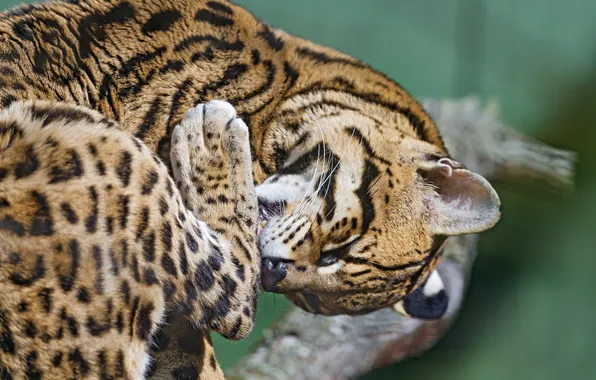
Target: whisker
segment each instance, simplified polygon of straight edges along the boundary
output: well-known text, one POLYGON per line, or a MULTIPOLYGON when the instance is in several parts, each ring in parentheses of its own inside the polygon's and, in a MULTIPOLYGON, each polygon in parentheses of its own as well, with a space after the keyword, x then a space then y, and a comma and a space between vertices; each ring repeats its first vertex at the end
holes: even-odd
MULTIPOLYGON (((306 206, 308 205, 308 201, 312 194, 307 197, 308 192, 315 180, 317 175, 319 162, 321 157, 320 152, 320 145, 318 145, 317 152, 317 160, 314 174, 309 184, 305 190, 305 194, 300 204, 294 212, 299 216, 295 219, 298 219, 305 215, 307 210, 306 206)), ((317 127, 319 131, 321 137, 323 148, 323 157, 324 159, 327 153, 326 151, 325 136, 319 122, 315 121, 317 127)))

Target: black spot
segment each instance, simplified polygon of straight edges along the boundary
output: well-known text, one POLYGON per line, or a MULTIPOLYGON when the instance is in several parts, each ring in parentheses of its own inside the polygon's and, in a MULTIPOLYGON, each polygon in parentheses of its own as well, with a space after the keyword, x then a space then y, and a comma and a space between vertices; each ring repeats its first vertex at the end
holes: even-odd
POLYGON ((207 10, 202 9, 197 12, 195 16, 195 20, 205 22, 217 27, 228 26, 233 25, 234 21, 232 19, 222 16, 216 14, 207 10))
POLYGON ((52 363, 54 367, 59 367, 62 362, 63 356, 64 355, 60 352, 61 353, 57 353, 52 360, 52 363))
POLYGON ((102 272, 103 264, 103 257, 100 246, 94 245, 92 248, 92 256, 95 262, 95 270, 97 278, 96 277, 95 289, 98 294, 102 295, 104 291, 103 278, 103 270, 102 272))
POLYGON ((120 208, 120 212, 119 216, 120 224, 121 229, 125 229, 127 225, 129 213, 129 200, 130 202, 129 196, 121 195, 119 199, 120 208))
POLYGON ((166 190, 169 196, 172 197, 173 195, 173 180, 170 178, 169 178, 166 185, 166 190))
POLYGON ((342 64, 347 66, 351 66, 357 68, 367 68, 367 66, 361 62, 352 59, 341 57, 333 57, 323 52, 313 50, 307 47, 300 47, 295 51, 299 56, 308 58, 316 62, 325 64, 336 63, 342 64))
POLYGON ((176 288, 175 284, 170 281, 165 281, 163 285, 163 289, 164 295, 166 302, 171 300, 172 296, 176 293, 176 288))
POLYGON ((181 15, 178 11, 174 10, 166 10, 153 15, 142 27, 142 32, 147 35, 153 32, 160 31, 166 31, 170 29, 174 23, 180 19, 181 15))
POLYGON ((65 308, 64 307, 61 311, 61 315, 60 316, 62 321, 66 321, 68 329, 72 336, 76 337, 79 335, 78 328, 78 323, 72 316, 68 315, 65 308))
POLYGON ((242 281, 245 281, 245 269, 244 265, 240 264, 237 265, 236 273, 237 277, 242 281))
POLYGON ((100 379, 104 380, 111 379, 111 378, 107 373, 107 364, 106 352, 105 350, 101 350, 100 352, 99 350, 97 357, 100 370, 100 379))
POLYGON ((121 153, 119 165, 116 172, 123 185, 124 189, 128 186, 130 182, 130 178, 132 171, 132 157, 131 152, 125 151, 121 153))
POLYGON ((67 220, 69 223, 74 224, 78 223, 78 217, 73 209, 68 202, 63 202, 61 205, 61 209, 64 216, 67 220))
POLYGON ((188 232, 186 232, 186 242, 188 246, 192 253, 197 253, 199 248, 198 245, 197 241, 195 239, 193 235, 188 232))
POLYGON ((235 294, 237 287, 237 283, 227 274, 223 276, 222 282, 222 286, 224 294, 229 297, 233 297, 235 294))
POLYGON ((242 323, 242 318, 240 317, 238 317, 235 322, 235 323, 230 331, 229 330, 228 336, 231 337, 236 337, 238 333, 242 323))
POLYGON ((139 223, 138 223, 136 235, 136 239, 138 239, 141 237, 148 226, 149 222, 149 209, 148 207, 144 207, 141 212, 140 219, 139 223))
MULTIPOLYGON (((131 140, 139 152, 143 151, 142 150, 142 143, 138 136, 131 136, 131 140)), ((125 69, 130 62, 128 62, 124 64, 123 70, 125 69)), ((132 69, 131 67, 130 72, 132 69)))
POLYGON ((278 51, 282 50, 284 46, 284 42, 281 38, 276 36, 268 25, 264 25, 262 30, 258 33, 259 37, 263 38, 269 45, 274 50, 278 51))
POLYGON ((109 216, 105 218, 106 230, 107 233, 111 235, 113 232, 114 222, 114 218, 110 216, 109 216))
POLYGON ((38 236, 43 235, 48 236, 52 235, 53 231, 53 222, 50 213, 49 205, 45 196, 35 191, 31 194, 39 206, 35 214, 32 222, 30 234, 34 236, 38 236))
POLYGON ((88 317, 87 320, 86 325, 87 329, 92 336, 100 336, 106 333, 110 330, 111 326, 109 322, 102 324, 98 322, 92 317, 88 317))
POLYGON ((33 23, 32 20, 25 19, 23 20, 18 22, 13 25, 13 31, 17 37, 24 40, 31 41, 33 38, 34 33, 32 30, 33 23))
POLYGON ((92 156, 96 157, 98 154, 98 152, 96 146, 92 143, 88 143, 87 145, 88 149, 92 156))
POLYGON ((0 198, 0 209, 5 208, 11 207, 10 206, 10 202, 5 198, 0 198))
POLYGON ((104 161, 99 160, 96 164, 96 169, 99 174, 99 175, 104 176, 106 175, 106 171, 105 164, 102 162, 104 161))
POLYGON ((138 259, 137 259, 136 255, 132 257, 132 267, 134 279, 138 282, 140 282, 140 276, 138 259))
POLYGON ((79 40, 79 53, 82 59, 87 58, 91 55, 91 46, 93 41, 104 41, 107 37, 106 26, 117 23, 123 23, 134 17, 134 10, 128 2, 122 2, 113 8, 108 12, 104 14, 97 13, 91 14, 79 22, 79 40))
POLYGON ((29 353, 26 358, 26 371, 27 379, 36 380, 41 380, 42 376, 42 373, 38 367, 37 369, 36 363, 38 356, 37 352, 33 351, 34 352, 29 353))
POLYGON ((209 264, 213 270, 218 271, 222 268, 221 267, 225 260, 221 252, 218 247, 213 247, 213 248, 210 255, 208 259, 209 264))
POLYGON ((80 375, 86 375, 89 371, 89 364, 82 354, 77 346, 69 355, 68 359, 75 367, 76 365, 75 373, 78 373, 80 375))
POLYGON ((95 233, 97 229, 98 211, 99 213, 98 200, 98 195, 96 190, 94 186, 89 186, 89 196, 92 202, 92 207, 91 214, 87 218, 85 224, 87 233, 95 233))
POLYGON ((203 262, 198 265, 195 274, 195 282, 198 288, 203 291, 209 290, 213 287, 215 280, 215 276, 212 270, 208 264, 203 262))
POLYGON ((37 119, 43 119, 42 128, 58 120, 68 123, 74 122, 85 121, 91 123, 95 123, 94 118, 89 114, 76 108, 53 106, 49 107, 31 106, 31 112, 32 116, 37 119))
POLYGON ((80 252, 79 245, 78 241, 73 239, 69 243, 68 247, 68 251, 70 255, 71 263, 70 274, 60 275, 60 284, 62 289, 66 292, 71 291, 75 282, 78 270, 80 256, 80 252))
POLYGON ((66 162, 62 162, 54 166, 50 169, 49 174, 50 179, 49 184, 53 184, 68 181, 82 176, 83 172, 82 164, 80 158, 78 154, 75 150, 70 149, 67 153, 69 158, 66 162))
POLYGON ((0 312, 0 350, 7 353, 11 354, 15 354, 15 344, 12 333, 8 325, 4 312, 0 312))
POLYGON ((157 97, 153 102, 147 112, 143 117, 143 121, 139 127, 137 132, 135 134, 136 137, 140 139, 144 139, 148 131, 155 125, 156 119, 161 113, 161 98, 157 97))
POLYGON ((124 354, 122 350, 119 350, 117 355, 116 366, 116 372, 115 374, 116 378, 124 378, 128 376, 125 376, 124 361, 124 354))
POLYGON ((160 73, 163 74, 170 72, 181 72, 184 67, 184 62, 177 60, 169 60, 165 66, 164 66, 160 69, 160 73))
MULTIPOLYGON (((382 157, 378 156, 372 147, 368 139, 362 133, 357 127, 354 126, 350 127, 345 127, 343 131, 353 139, 358 142, 359 145, 363 147, 368 156, 377 160, 378 160, 387 165, 391 165, 390 161, 382 157)), ((390 169, 387 169, 386 172, 391 173, 390 169)))
POLYGON ((121 284, 120 288, 120 292, 122 293, 124 301, 127 305, 130 303, 130 286, 128 282, 129 281, 124 280, 121 284))
POLYGON ((254 65, 256 65, 260 63, 260 53, 257 49, 253 49, 251 52, 251 63, 254 65))
POLYGON ((207 1, 207 6, 217 11, 218 11, 229 14, 229 15, 233 15, 233 13, 232 9, 225 5, 219 2, 215 1, 207 1))
POLYGON ((137 335, 140 339, 145 341, 149 339, 152 325, 151 319, 150 315, 154 308, 153 304, 149 303, 142 306, 138 312, 136 325, 137 335))
POLYGON ((122 333, 124 328, 124 318, 122 312, 118 312, 116 320, 116 327, 119 333, 122 333))
POLYGON ((158 280, 156 276, 154 271, 150 268, 145 268, 143 273, 143 277, 144 281, 147 285, 152 285, 158 283, 158 280))
POLYGON ((80 302, 87 303, 89 303, 91 300, 91 296, 88 290, 84 287, 80 287, 78 291, 77 298, 80 302))
MULTIPOLYGON (((36 50, 33 59, 33 72, 40 75, 45 73, 47 69, 46 66, 47 63, 50 58, 47 52, 43 50, 36 50)), ((45 122, 44 125, 45 127, 45 122)))
POLYGON ((16 265, 20 263, 21 262, 21 258, 18 252, 11 252, 8 256, 8 263, 12 265, 16 265))
POLYGON ((10 280, 13 284, 26 287, 30 286, 34 283, 40 279, 44 277, 46 269, 44 264, 44 260, 42 255, 37 255, 36 261, 34 269, 29 278, 25 278, 21 273, 12 273, 10 276, 10 280))
POLYGON ((39 166, 39 162, 35 153, 32 145, 29 145, 24 155, 24 160, 16 165, 15 172, 15 177, 18 179, 26 177, 32 174, 36 171, 39 166))
POLYGON ((142 195, 147 195, 151 193, 154 187, 157 183, 159 179, 159 174, 155 171, 151 171, 146 179, 144 180, 142 188, 142 195))
POLYGON ((18 306, 17 309, 20 313, 28 311, 29 307, 28 303, 25 301, 21 301, 18 306))
POLYGON ((171 251, 172 247, 172 230, 171 225, 169 222, 165 222, 163 225, 161 234, 163 247, 164 252, 168 252, 171 251))
POLYGON ((181 241, 179 245, 179 253, 178 251, 180 262, 180 269, 183 275, 189 274, 188 273, 188 263, 185 245, 184 246, 184 242, 181 241))
POLYGON ((224 293, 218 299, 215 304, 211 307, 206 307, 202 317, 202 321, 204 321, 208 323, 216 319, 219 319, 224 317, 229 313, 230 309, 230 296, 224 293))
POLYGON ((155 234, 153 231, 147 235, 143 240, 143 248, 144 256, 145 260, 149 262, 153 262, 155 258, 155 234))
POLYGON ((217 370, 217 362, 215 356, 212 354, 211 353, 210 360, 210 365, 213 371, 217 370))
POLYGON ((169 205, 168 204, 162 196, 159 201, 159 207, 161 216, 163 216, 167 213, 169 209, 169 205))
POLYGON ((175 277, 177 276, 177 272, 175 264, 171 257, 166 253, 164 251, 164 253, 161 260, 161 265, 164 270, 169 274, 175 277))
POLYGON ((110 248, 109 250, 109 254, 111 266, 111 271, 114 276, 118 276, 119 272, 118 261, 115 255, 114 248, 110 248))
POLYGON ((0 219, 0 230, 7 230, 12 232, 18 235, 19 236, 24 236, 26 232, 25 227, 21 224, 8 215, 7 215, 2 219, 0 219))
POLYGON ((378 168, 373 163, 368 160, 365 160, 365 166, 362 174, 361 185, 355 192, 360 202, 362 211, 362 216, 361 235, 364 235, 368 230, 375 216, 375 210, 371 195, 370 188, 371 185, 380 174, 378 168))
POLYGON ((51 288, 44 288, 39 291, 39 296, 41 299, 42 307, 43 309, 46 313, 50 313, 52 309, 52 301, 53 303, 52 294, 55 291, 51 288))

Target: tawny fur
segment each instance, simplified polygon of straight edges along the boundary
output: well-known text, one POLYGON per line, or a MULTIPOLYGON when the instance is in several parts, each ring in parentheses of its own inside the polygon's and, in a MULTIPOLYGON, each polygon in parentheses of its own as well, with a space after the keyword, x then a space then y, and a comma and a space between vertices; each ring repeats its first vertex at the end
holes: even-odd
MULTIPOLYGON (((121 162, 120 151, 125 149, 135 156, 128 192, 151 210, 145 227, 141 203, 135 205, 130 217, 141 238, 162 228, 158 210, 163 207, 172 228, 172 249, 156 250, 156 264, 163 254, 177 255, 185 226, 194 211, 219 242, 226 261, 213 275, 217 284, 232 276, 242 296, 229 300, 231 312, 215 324, 200 317, 195 322, 238 338, 249 332, 255 305, 252 296, 258 276, 255 250, 283 252, 290 268, 276 289, 302 308, 320 314, 356 314, 389 306, 414 290, 435 269, 437 239, 430 227, 427 200, 434 190, 419 173, 419 169, 448 156, 435 125, 422 108, 405 90, 388 78, 355 59, 272 28, 230 2, 198 0, 82 0, 27 6, 0 15, 0 99, 4 108, 18 100, 49 100, 62 102, 58 110, 70 109, 64 103, 79 104, 77 111, 90 117, 57 119, 42 133, 17 136, 8 124, 0 127, 1 168, 28 159, 25 143, 44 144, 42 138, 55 136, 61 146, 73 146, 85 166, 85 178, 65 192, 47 185, 48 170, 39 170, 27 180, 17 179, 14 173, 0 179, 0 218, 12 215, 28 232, 41 205, 31 191, 48 194, 45 198, 56 236, 48 238, 19 238, 4 225, 0 230, 3 271, 0 340, 10 333, 26 334, 28 320, 36 326, 35 342, 45 348, 32 357, 18 347, 31 338, 20 335, 15 342, 19 359, 9 359, 10 353, 0 351, 0 369, 22 374, 43 368, 48 378, 62 370, 70 377, 81 375, 79 353, 97 377, 103 362, 99 355, 106 344, 105 371, 117 377, 122 349, 127 375, 144 366, 125 353, 133 349, 142 352, 169 305, 162 292, 168 277, 158 268, 154 269, 158 285, 149 286, 131 279, 131 297, 138 294, 140 306, 151 301, 151 328, 136 347, 128 336, 137 329, 136 310, 123 297, 110 270, 110 255, 122 255, 107 232, 108 217, 117 210, 117 196, 111 196, 106 186, 122 186, 114 176, 121 162), (172 133, 189 109, 215 98, 229 101, 249 127, 252 176, 262 194, 301 192, 297 198, 284 203, 283 214, 270 221, 257 243, 247 215, 255 213, 250 184, 232 186, 228 181, 248 173, 226 172, 219 165, 235 157, 233 152, 211 157, 196 155, 194 149, 214 145, 223 138, 208 131, 201 139, 180 133, 180 147, 172 147, 172 133), (56 270, 48 263, 44 286, 53 296, 52 318, 46 318, 39 295, 15 288, 8 293, 10 270, 31 275, 39 249, 60 261, 56 270), (56 276, 73 265, 67 257, 69 240, 61 235, 75 237, 86 256, 68 294, 62 292, 56 276), (96 229, 86 230, 84 217, 94 210, 88 187, 95 186, 98 199, 96 229), (44 343, 42 330, 62 326, 66 341, 44 343), (150 198, 140 201, 151 170, 159 172, 159 181, 150 198), (343 248, 339 263, 325 267, 319 264, 325 252, 343 248), (107 329, 105 335, 95 338, 89 331, 88 316, 107 329), (104 262, 101 270, 93 266, 93 246, 98 245, 104 262), (93 301, 83 304, 75 296, 83 286, 93 301), (104 273, 104 295, 94 290, 99 273, 104 273), (125 316, 122 333, 117 331, 117 313, 121 307, 125 316), (64 218, 72 209, 80 217, 73 227, 64 218), (70 317, 79 325, 79 336, 67 330, 70 317), (180 181, 168 191, 168 172, 180 181), (17 247, 23 250, 19 263, 11 254, 17 247), (58 367, 51 364, 61 351, 63 355, 58 367), (178 211, 186 213, 187 222, 179 221, 178 211), (56 251, 56 239, 63 239, 61 251, 56 251), (102 164, 111 179, 100 174, 102 164), (179 190, 188 203, 180 204, 179 190), (104 131, 111 143, 101 141, 104 131), (21 303, 29 307, 19 315, 21 303), (165 165, 150 156, 154 152, 165 165), (61 307, 67 310, 61 320, 61 307)), ((175 312, 160 331, 152 375, 156 378, 213 378, 222 376, 206 333, 194 330, 175 312)), ((61 162, 68 169, 68 151, 38 146, 39 167, 48 168, 61 162)), ((19 114, 37 103, 11 108, 3 117, 29 129, 19 114)), ((134 230, 122 229, 138 251, 144 249, 134 230)), ((175 279, 175 299, 185 286, 175 279)), ((220 116, 232 112, 222 104, 220 116)), ((211 292, 197 297, 213 301, 211 292)), ((39 123, 39 114, 26 123, 39 123)), ((176 272, 183 270, 174 258, 176 272)))

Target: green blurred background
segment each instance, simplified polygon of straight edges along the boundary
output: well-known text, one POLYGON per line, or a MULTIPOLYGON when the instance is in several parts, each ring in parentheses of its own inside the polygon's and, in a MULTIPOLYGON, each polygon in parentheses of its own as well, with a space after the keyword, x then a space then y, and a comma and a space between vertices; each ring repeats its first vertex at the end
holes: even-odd
MULTIPOLYGON (((537 187, 519 184, 496 184, 502 199, 503 218, 496 228, 483 235, 470 290, 459 319, 440 343, 424 355, 368 375, 366 379, 421 378, 427 380, 442 379, 596 379, 596 299, 594 295, 596 274, 596 0, 329 0, 235 0, 264 20, 291 33, 333 47, 371 64, 399 82, 417 97, 457 97, 473 94, 498 100, 502 107, 502 119, 515 128, 557 147, 576 150, 580 155, 576 189, 567 195, 553 194, 537 187)), ((262 330, 283 313, 288 303, 283 299, 264 293, 258 316, 258 328, 248 340, 228 342, 216 337, 218 356, 224 368, 229 368, 262 337, 262 330)), ((19 2, 0 0, 0 8, 7 8, 19 2)))

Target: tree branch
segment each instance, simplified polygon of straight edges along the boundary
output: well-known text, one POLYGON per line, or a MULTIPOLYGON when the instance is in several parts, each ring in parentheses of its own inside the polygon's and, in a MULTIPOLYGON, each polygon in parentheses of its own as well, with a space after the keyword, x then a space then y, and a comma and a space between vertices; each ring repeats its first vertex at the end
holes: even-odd
MULTIPOLYGON (((227 374, 227 379, 296 379, 342 380, 354 378, 370 371, 399 361, 406 357, 419 354, 433 346, 453 322, 464 298, 476 252, 477 234, 450 238, 438 268, 450 300, 448 311, 442 320, 428 322, 405 318, 388 309, 356 317, 343 316, 329 317, 314 316, 294 307, 265 333, 265 339, 227 374)), ((423 103, 436 122, 453 157, 471 169, 491 180, 517 181, 531 180, 560 192, 572 186, 576 154, 550 147, 509 128, 498 121, 495 106, 482 109, 477 98, 470 97, 459 100, 428 100, 423 103)))

